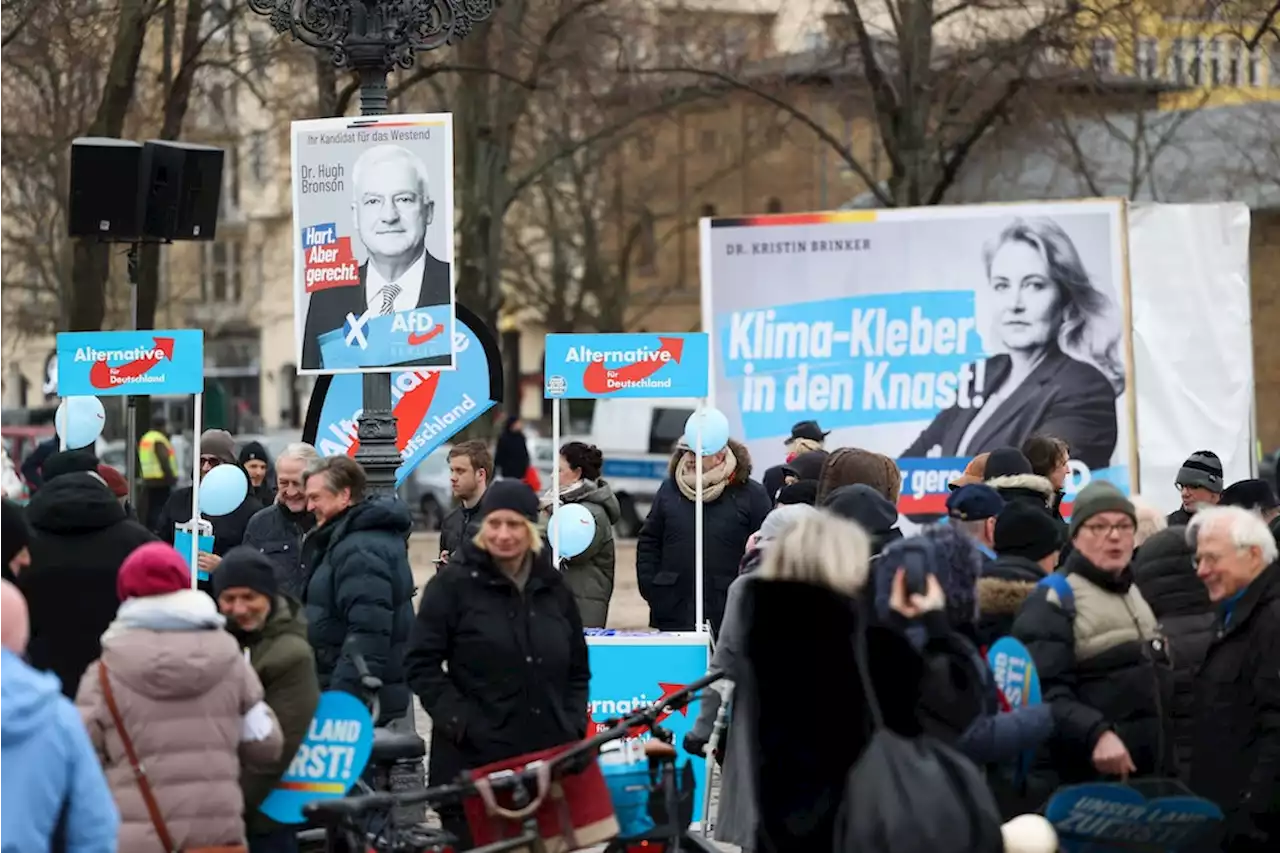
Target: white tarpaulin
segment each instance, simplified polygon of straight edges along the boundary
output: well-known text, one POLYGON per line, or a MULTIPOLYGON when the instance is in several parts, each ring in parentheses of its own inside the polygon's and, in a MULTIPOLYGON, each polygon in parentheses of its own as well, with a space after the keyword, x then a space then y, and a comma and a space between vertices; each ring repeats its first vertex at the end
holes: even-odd
POLYGON ((1249 210, 1244 204, 1207 205, 1132 205, 1129 210, 1129 252, 1140 489, 1145 499, 1168 512, 1180 505, 1174 482, 1182 461, 1195 450, 1210 449, 1222 458, 1226 483, 1253 476, 1253 421, 1254 386, 1249 277, 1249 210))

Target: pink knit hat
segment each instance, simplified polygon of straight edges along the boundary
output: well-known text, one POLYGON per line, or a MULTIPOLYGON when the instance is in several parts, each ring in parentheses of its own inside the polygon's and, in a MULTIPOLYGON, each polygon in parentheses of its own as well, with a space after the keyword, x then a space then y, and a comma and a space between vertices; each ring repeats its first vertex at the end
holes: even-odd
POLYGON ((192 588, 190 571, 182 555, 170 545, 160 542, 151 542, 138 547, 122 562, 117 581, 117 596, 122 601, 133 598, 161 595, 192 588))
POLYGON ((29 614, 25 599, 16 586, 6 579, 0 582, 0 645, 19 656, 25 653, 29 636, 29 614))

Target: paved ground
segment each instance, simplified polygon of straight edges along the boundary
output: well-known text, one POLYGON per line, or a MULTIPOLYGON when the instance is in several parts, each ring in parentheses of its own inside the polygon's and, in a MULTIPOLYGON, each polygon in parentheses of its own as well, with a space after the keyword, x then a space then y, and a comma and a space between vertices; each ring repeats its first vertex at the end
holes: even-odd
MULTIPOLYGON (((635 575, 635 540, 618 541, 615 571, 615 589, 610 608, 608 627, 623 629, 645 629, 648 622, 648 608, 638 591, 635 575)), ((415 583, 420 587, 427 582, 434 573, 434 559, 439 555, 438 536, 433 533, 414 533, 410 546, 410 558, 414 571, 415 583)), ((415 722, 418 733, 430 744, 430 719, 415 700, 415 722)), ((720 845, 726 850, 736 850, 726 845, 720 845)))

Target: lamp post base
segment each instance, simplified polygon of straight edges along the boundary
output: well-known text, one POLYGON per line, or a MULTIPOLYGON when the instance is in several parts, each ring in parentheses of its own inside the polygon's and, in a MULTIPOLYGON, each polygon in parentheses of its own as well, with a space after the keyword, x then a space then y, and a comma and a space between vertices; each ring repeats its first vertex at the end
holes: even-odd
POLYGON ((376 495, 389 495, 395 493, 396 473, 402 461, 397 445, 397 423, 391 405, 391 374, 363 374, 363 409, 357 421, 357 434, 360 444, 354 458, 366 471, 368 493, 376 495))

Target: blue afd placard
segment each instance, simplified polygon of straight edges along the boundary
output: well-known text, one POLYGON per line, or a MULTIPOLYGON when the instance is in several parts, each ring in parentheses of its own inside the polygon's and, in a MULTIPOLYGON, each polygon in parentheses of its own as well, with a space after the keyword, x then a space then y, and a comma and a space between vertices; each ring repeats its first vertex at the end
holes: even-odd
POLYGON ((584 399, 607 397, 639 397, 658 398, 703 397, 708 395, 709 345, 706 333, 647 333, 643 334, 555 334, 545 336, 544 394, 545 398, 584 399))
POLYGON ((352 695, 336 691, 321 693, 317 709, 304 739, 279 783, 260 806, 261 813, 280 823, 295 824, 304 822, 303 807, 310 802, 343 797, 358 780, 370 757, 374 734, 374 723, 366 707, 352 695))
MULTIPOLYGON (((397 447, 403 461, 396 474, 397 487, 435 450, 501 400, 502 372, 497 346, 487 328, 463 306, 459 305, 453 347, 454 370, 420 369, 391 374, 393 409, 397 419, 397 447)), ((363 376, 352 373, 322 377, 317 383, 311 399, 302 438, 315 446, 322 457, 354 453, 357 446, 356 423, 363 404, 363 376)))
POLYGON ((97 396, 128 395, 143 396, 200 394, 204 387, 203 330, 145 330, 140 331, 83 332, 59 333, 56 337, 58 368, 58 391, 63 396, 97 396))
POLYGON ((342 328, 318 335, 323 370, 358 371, 367 368, 385 369, 388 365, 415 363, 447 368, 451 359, 451 342, 452 312, 449 305, 429 306, 382 316, 373 316, 370 311, 359 317, 349 314, 342 328))
MULTIPOLYGON (((624 717, 645 706, 651 705, 705 674, 709 663, 707 634, 648 634, 640 636, 587 634, 590 669, 588 737, 603 729, 607 720, 624 717)), ((659 724, 673 733, 675 745, 679 745, 696 720, 700 705, 696 700, 684 708, 660 720, 659 724)), ((705 783, 705 762, 691 757, 699 790, 705 783)), ((698 793, 694 798, 695 808, 693 820, 700 820, 703 797, 698 793)), ((640 739, 648 739, 648 732, 637 732, 640 739)))
POLYGON ((1041 688, 1037 671, 1030 653, 1022 643, 1012 637, 1006 636, 993 643, 988 650, 987 657, 995 682, 1012 709, 1041 703, 1041 688))
POLYGON ((1180 784, 1163 780, 1134 782, 1130 785, 1114 783, 1095 783, 1063 787, 1056 791, 1045 808, 1045 816, 1059 833, 1061 850, 1071 853, 1100 853, 1122 849, 1157 851, 1199 851, 1223 819, 1223 813, 1214 802, 1191 795, 1180 784))

